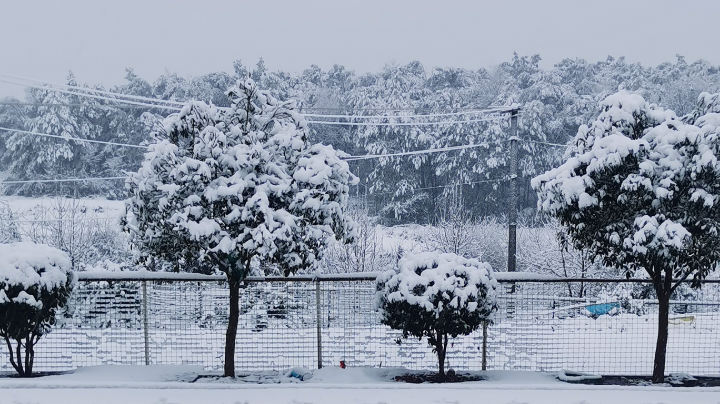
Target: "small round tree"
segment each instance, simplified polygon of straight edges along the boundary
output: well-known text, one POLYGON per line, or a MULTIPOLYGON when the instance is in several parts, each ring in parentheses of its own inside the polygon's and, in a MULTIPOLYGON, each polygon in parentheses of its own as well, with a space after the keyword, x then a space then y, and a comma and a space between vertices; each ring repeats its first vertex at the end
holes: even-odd
POLYGON ((74 285, 74 277, 71 271, 71 260, 66 253, 46 245, 19 242, 10 244, 0 244, 0 336, 4 338, 9 354, 11 364, 21 377, 28 377, 32 374, 34 359, 34 347, 42 336, 49 332, 55 321, 56 311, 65 305, 74 285))
POLYGON ((448 336, 467 335, 478 329, 481 324, 492 320, 492 314, 497 310, 496 297, 497 282, 494 278, 490 265, 475 259, 467 259, 452 253, 427 252, 404 258, 399 261, 399 271, 389 270, 377 277, 375 304, 381 315, 381 322, 394 329, 402 330, 404 339, 410 336, 420 338, 427 337, 429 344, 438 357, 440 379, 445 378, 445 364, 448 336))

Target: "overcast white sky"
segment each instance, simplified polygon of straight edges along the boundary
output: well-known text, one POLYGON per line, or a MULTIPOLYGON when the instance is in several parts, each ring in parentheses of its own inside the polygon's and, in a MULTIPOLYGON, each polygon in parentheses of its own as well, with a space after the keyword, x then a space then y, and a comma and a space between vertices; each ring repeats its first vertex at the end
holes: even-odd
MULTIPOLYGON (((114 85, 122 83, 125 67, 133 67, 139 75, 151 81, 167 70, 188 77, 222 70, 232 72, 232 61, 238 59, 251 66, 262 56, 271 70, 300 72, 314 63, 325 69, 337 63, 357 72, 379 71, 385 64, 420 60, 426 68, 455 66, 474 69, 491 66, 509 60, 514 52, 524 55, 539 53, 546 69, 566 57, 580 57, 592 62, 605 59, 608 55, 625 56, 629 61, 655 65, 664 61, 675 61, 675 54, 683 54, 690 62, 702 58, 714 64, 720 63, 717 26, 720 4, 719 0, 598 0, 594 1, 568 0, 528 1, 374 0, 352 1, 336 0, 218 1, 206 0, 180 1, 124 0, 120 1, 76 0, 0 0, 0 72, 60 83, 72 69, 80 82, 114 85)), ((0 96, 24 94, 21 88, 0 83, 0 96)))

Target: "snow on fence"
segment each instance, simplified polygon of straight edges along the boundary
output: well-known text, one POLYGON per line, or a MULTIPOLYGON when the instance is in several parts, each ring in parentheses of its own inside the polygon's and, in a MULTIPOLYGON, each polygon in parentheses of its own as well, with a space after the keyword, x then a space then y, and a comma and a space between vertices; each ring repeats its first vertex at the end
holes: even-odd
MULTIPOLYGON (((640 292, 650 284, 633 280, 577 280, 498 274, 500 311, 494 324, 469 336, 455 338, 448 349, 448 369, 505 369, 539 371, 555 371, 566 369, 583 372, 613 374, 650 374, 655 343, 657 306, 651 299, 628 302, 602 298, 602 291, 631 287, 640 292), (569 290, 580 290, 580 284, 586 293, 583 297, 569 297, 569 290)), ((66 309, 52 332, 43 338, 36 349, 36 371, 59 371, 94 365, 194 364, 221 370, 228 303, 228 293, 223 277, 175 274, 125 273, 83 273, 66 309)), ((348 366, 401 366, 413 369, 437 369, 437 359, 426 342, 413 339, 401 340, 401 333, 382 326, 373 308, 374 274, 298 276, 290 278, 249 278, 241 295, 241 316, 237 339, 236 361, 238 368, 250 370, 279 369, 294 366, 338 366, 342 360, 348 366)), ((709 283, 691 299, 673 301, 667 367, 668 372, 682 372, 700 375, 720 373, 720 300, 717 283, 709 283)), ((0 349, 0 371, 10 371, 6 352, 0 349)))

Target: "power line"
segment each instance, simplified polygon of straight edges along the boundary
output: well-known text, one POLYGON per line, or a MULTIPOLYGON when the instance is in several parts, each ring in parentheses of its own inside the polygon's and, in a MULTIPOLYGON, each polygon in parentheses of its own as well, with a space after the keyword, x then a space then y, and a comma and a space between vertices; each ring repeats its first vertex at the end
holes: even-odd
POLYGON ((385 122, 381 123, 361 122, 338 122, 324 121, 308 120, 308 124, 332 125, 345 126, 420 126, 443 125, 447 125, 482 122, 486 122, 507 119, 501 116, 500 117, 484 118, 480 119, 457 121, 424 122, 407 122, 393 123, 385 122))
POLYGON ((15 132, 28 135, 47 137, 54 138, 62 139, 67 141, 74 140, 72 141, 91 143, 110 145, 117 146, 136 148, 147 149, 147 146, 144 146, 128 144, 112 142, 103 141, 62 136, 23 130, 15 129, 4 127, 0 127, 0 130, 8 132, 15 132))
MULTIPOLYGON (((87 87, 76 86, 72 85, 47 82, 39 80, 16 76, 0 73, 0 77, 8 77, 15 80, 26 81, 67 89, 71 89, 87 93, 94 93, 98 94, 120 96, 124 98, 142 101, 153 102, 180 107, 184 104, 177 101, 165 100, 148 97, 131 95, 95 89, 87 87)), ((15 82, 15 84, 21 84, 23 83, 15 82)))
MULTIPOLYGON (((416 113, 416 111, 432 111, 433 108, 429 107, 412 107, 397 109, 388 108, 350 107, 312 107, 300 106, 298 108, 300 113, 305 110, 310 111, 372 111, 395 112, 407 112, 416 113)), ((483 109, 491 109, 510 110, 515 109, 516 105, 511 105, 509 106, 489 106, 483 109)), ((452 108, 456 111, 470 111, 477 110, 479 107, 467 107, 463 108, 452 108)))
POLYGON ((561 144, 546 142, 530 140, 525 139, 521 139, 521 141, 538 144, 556 147, 561 147, 565 148, 571 145, 566 144, 561 144))
MULTIPOLYGON (((184 102, 160 99, 156 98, 125 94, 79 86, 49 82, 18 76, 0 73, 0 76, 10 78, 15 80, 15 84, 24 84, 16 80, 32 82, 34 83, 75 90, 86 93, 93 93, 120 97, 142 101, 171 105, 179 108, 183 106, 184 102)), ((482 110, 470 110, 463 112, 436 114, 429 114, 426 116, 441 116, 460 115, 468 113, 506 112, 519 108, 515 105, 509 106, 492 106, 482 110)), ((412 111, 412 109, 399 109, 391 110, 384 108, 364 108, 355 110, 377 110, 390 112, 391 111, 401 112, 406 111, 412 111)), ((313 107, 308 107, 307 110, 348 110, 347 108, 313 107)), ((328 115, 317 115, 321 117, 337 117, 342 118, 347 116, 340 115, 336 116, 328 115)), ((312 114, 306 114, 306 116, 312 116, 312 114)), ((377 116, 381 118, 384 116, 377 116)))
POLYGON ((433 149, 426 149, 414 151, 394 153, 380 154, 369 155, 353 156, 341 157, 342 160, 351 161, 363 160, 387 157, 395 157, 422 154, 430 154, 440 152, 460 150, 481 147, 489 147, 490 144, 499 144, 504 142, 502 141, 498 142, 495 142, 476 144, 457 146, 453 146, 433 149))
POLYGON ((80 178, 58 179, 32 180, 3 181, 0 181, 0 184, 15 184, 38 183, 49 183, 72 182, 95 181, 114 180, 125 179, 128 177, 96 177, 80 178))
MULTIPOLYGON (((377 116, 351 115, 350 113, 354 111, 358 112, 369 111, 383 111, 388 113, 393 112, 414 112, 414 110, 403 110, 376 108, 367 109, 363 108, 301 108, 297 111, 304 116, 309 117, 334 117, 334 115, 316 114, 307 114, 301 111, 304 110, 312 111, 319 110, 330 110, 347 111, 348 115, 338 115, 339 117, 352 118, 399 118, 426 117, 431 115, 420 114, 416 115, 400 116, 385 115, 377 116)), ((135 106, 127 105, 110 105, 106 104, 92 105, 77 103, 54 103, 32 102, 14 102, 0 101, 0 105, 11 106, 59 106, 76 107, 99 108, 110 108, 129 109, 138 108, 135 106)), ((481 110, 475 109, 469 109, 465 112, 455 112, 451 114, 461 115, 479 113, 484 111, 487 113, 502 113, 501 107, 481 110)), ((439 113, 436 115, 446 115, 452 113, 439 113)), ((71 93, 77 95, 77 93, 71 93)))
POLYGON ((0 78, 0 82, 3 82, 20 85, 28 87, 67 94, 92 98, 128 104, 155 108, 176 111, 180 111, 180 107, 174 107, 163 105, 144 103, 121 99, 102 96, 93 94, 76 92, 55 88, 50 87, 17 82, 0 78))
MULTIPOLYGON (((70 94, 135 105, 179 111, 184 103, 173 101, 161 100, 147 97, 135 96, 83 87, 51 83, 38 80, 9 75, 0 73, 0 77, 10 77, 15 80, 4 79, 0 78, 0 81, 36 88, 70 94), (145 101, 145 103, 130 101, 125 99, 104 97, 95 94, 101 94, 118 97, 145 101), (17 80, 21 80, 39 83, 38 85, 24 83, 17 80), (47 86, 53 86, 68 89, 77 90, 75 91, 69 91, 47 86), (169 105, 160 105, 155 103, 167 104, 169 105)), ((505 113, 518 108, 515 104, 510 106, 503 106, 493 107, 482 110, 468 111, 448 113, 426 114, 419 114, 403 116, 388 116, 384 115, 368 116, 346 115, 303 114, 308 117, 323 118, 366 119, 398 118, 407 119, 437 117, 465 115, 472 114, 505 113)), ((459 121, 456 123, 471 122, 480 122, 475 120, 469 121, 459 121)), ((427 125, 441 124, 433 122, 434 123, 422 123, 427 125)), ((323 122, 322 124, 341 124, 337 123, 323 122)), ((307 121, 309 122, 320 123, 319 121, 307 121)), ((379 126, 381 124, 371 124, 379 126)))
POLYGON ((114 105, 104 104, 92 105, 76 103, 40 103, 18 102, 0 102, 0 105, 11 106, 51 106, 74 107, 99 108, 106 108, 129 109, 137 109, 139 106, 125 105, 114 105))
MULTIPOLYGON (((498 110, 475 110, 467 112, 443 113, 399 116, 387 115, 366 116, 358 115, 343 115, 301 114, 306 117, 316 118, 325 117, 329 118, 358 119, 421 119, 431 117, 440 117, 479 114, 487 114, 504 113, 504 111, 498 110)), ((383 122, 377 123, 368 123, 342 122, 311 120, 307 120, 308 123, 317 124, 356 126, 386 126, 409 125, 432 125, 462 123, 480 122, 484 120, 449 121, 442 122, 396 123, 383 122)), ((111 105, 91 105, 76 103, 38 103, 16 102, 0 102, 0 105, 15 106, 57 106, 76 107, 99 108, 120 108, 127 109, 138 108, 135 106, 111 105)), ((144 104, 138 106, 144 106, 150 108, 158 107, 156 105, 144 104)), ((502 119, 502 116, 487 118, 488 120, 502 119)), ((72 93, 70 94, 84 96, 84 94, 72 93)), ((124 102, 122 100, 112 99, 112 101, 124 102)), ((132 105, 138 105, 136 102, 132 105)))
MULTIPOLYGON (((503 181, 507 180, 506 176, 502 178, 483 180, 469 182, 450 184, 444 184, 446 185, 427 187, 415 188, 409 193, 417 193, 417 191, 420 191, 433 189, 446 188, 451 186, 466 185, 472 185, 484 183, 491 183, 503 181)), ((372 192, 368 195, 379 195, 396 194, 398 191, 394 191, 390 192, 372 192)))
POLYGON ((339 115, 317 114, 311 114, 303 113, 304 117, 321 118, 334 118, 357 119, 383 119, 396 118, 400 119, 417 118, 443 117, 452 116, 483 114, 504 113, 509 112, 511 107, 496 107, 498 108, 465 111, 448 113, 419 114, 402 116, 403 115, 370 115, 366 116, 362 115, 339 115))
POLYGON ((86 221, 109 220, 117 220, 119 217, 96 217, 92 218, 76 218, 54 219, 3 219, 3 222, 28 223, 58 222, 71 221, 69 222, 82 221, 86 221))

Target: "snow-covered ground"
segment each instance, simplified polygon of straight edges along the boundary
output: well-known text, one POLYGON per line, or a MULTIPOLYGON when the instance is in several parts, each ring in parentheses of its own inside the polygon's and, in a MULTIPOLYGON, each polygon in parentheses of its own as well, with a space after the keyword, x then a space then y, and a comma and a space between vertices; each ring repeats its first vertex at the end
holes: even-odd
POLYGON ((86 207, 86 211, 94 214, 89 217, 108 218, 117 218, 125 211, 124 202, 121 200, 110 200, 102 198, 82 198, 76 199, 51 197, 43 198, 35 198, 15 196, 0 196, 0 202, 6 203, 13 212, 17 214, 19 220, 28 220, 37 219, 33 216, 47 212, 60 204, 64 206, 71 204, 75 204, 86 207))
MULTIPOLYGON (((218 382, 192 383, 178 380, 191 380, 203 371, 199 366, 99 366, 79 369, 72 374, 28 379, 0 378, 0 404, 86 404, 105 403, 160 404, 271 403, 275 404, 404 403, 422 404, 428 403, 569 404, 689 404, 718 404, 720 388, 676 388, 664 386, 624 387, 574 385, 558 381, 553 374, 525 372, 493 371, 481 373, 487 380, 454 384, 408 384, 392 381, 392 376, 404 371, 400 369, 356 368, 342 369, 331 367, 315 371, 312 379, 304 382, 267 384, 218 382)), ((286 380, 278 376, 277 381, 286 380)))

